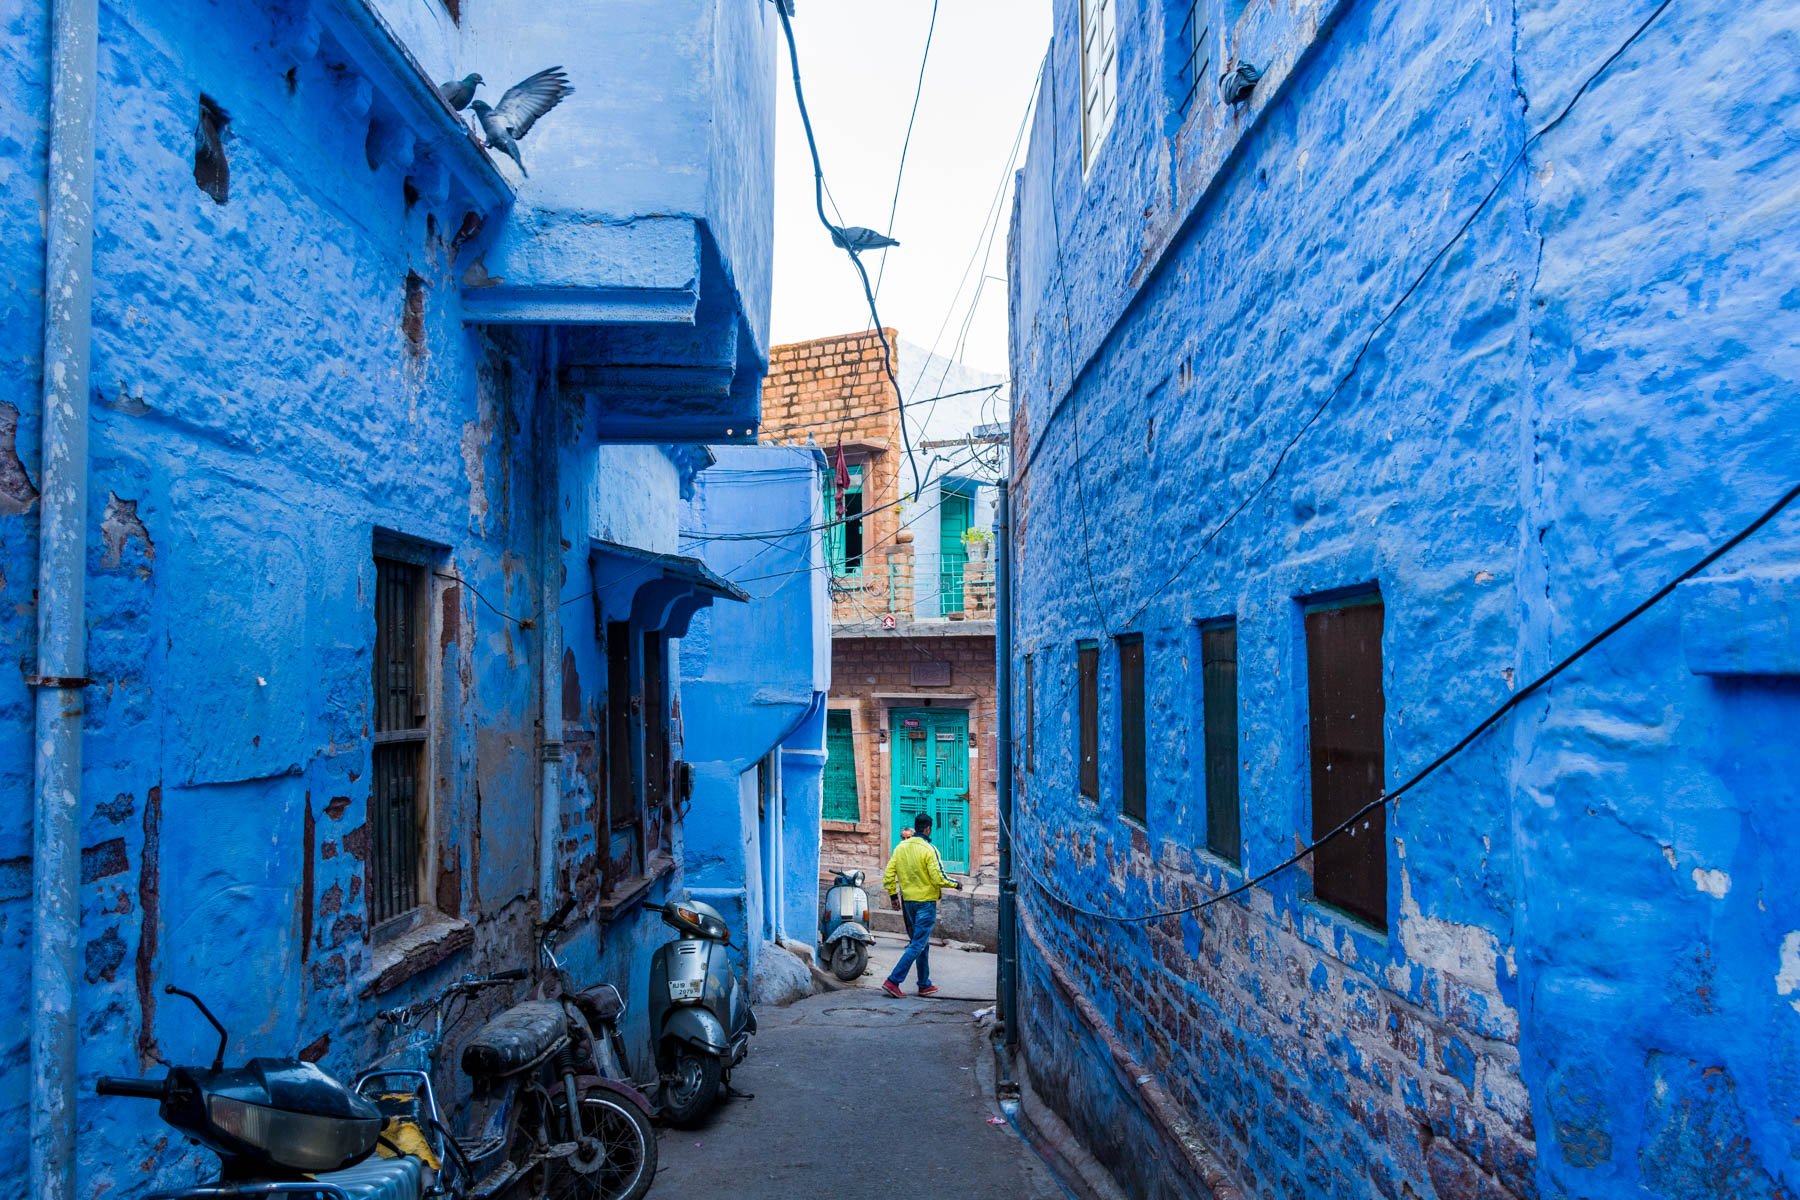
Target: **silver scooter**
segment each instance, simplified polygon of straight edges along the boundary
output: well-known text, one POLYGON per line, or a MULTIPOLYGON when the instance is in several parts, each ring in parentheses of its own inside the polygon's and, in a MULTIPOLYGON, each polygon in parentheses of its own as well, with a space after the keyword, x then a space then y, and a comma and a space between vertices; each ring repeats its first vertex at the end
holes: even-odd
POLYGON ((688 1127, 707 1115, 727 1087, 732 1069, 746 1057, 750 1035, 756 1032, 756 1021, 744 988, 733 971, 728 950, 730 935, 722 915, 709 905, 691 899, 653 906, 680 937, 656 949, 651 966, 648 1015, 660 1076, 659 1102, 663 1116, 678 1127, 688 1127))

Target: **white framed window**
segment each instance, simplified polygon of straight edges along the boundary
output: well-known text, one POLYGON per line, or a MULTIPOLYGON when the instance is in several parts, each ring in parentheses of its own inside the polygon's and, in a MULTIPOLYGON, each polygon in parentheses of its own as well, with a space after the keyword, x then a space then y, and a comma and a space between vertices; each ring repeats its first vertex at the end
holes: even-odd
POLYGON ((1081 29, 1083 166, 1085 171, 1091 166, 1097 150, 1110 126, 1116 106, 1117 82, 1115 0, 1080 0, 1081 29))

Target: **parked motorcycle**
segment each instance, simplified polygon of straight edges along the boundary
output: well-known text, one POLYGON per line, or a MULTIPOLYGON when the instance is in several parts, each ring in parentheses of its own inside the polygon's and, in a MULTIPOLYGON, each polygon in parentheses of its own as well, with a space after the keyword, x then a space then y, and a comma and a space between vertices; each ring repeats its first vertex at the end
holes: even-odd
POLYGON ((860 978, 866 970, 873 939, 868 922, 869 901, 864 885, 864 871, 847 872, 840 870, 826 895, 821 917, 821 942, 824 958, 837 979, 847 982, 860 978))
POLYGON ((746 1056, 749 1036, 756 1032, 755 1015, 729 961, 729 930, 718 910, 700 902, 689 900, 652 906, 680 936, 656 949, 651 966, 649 1020, 656 1044, 661 1083, 659 1095, 663 1115, 676 1126, 691 1126, 713 1108, 729 1081, 731 1071, 746 1056))
POLYGON ((220 1049, 210 1069, 175 1067, 164 1080, 101 1079, 99 1093, 159 1099, 163 1120, 218 1152, 222 1164, 216 1183, 161 1194, 151 1200, 283 1196, 325 1200, 489 1200, 551 1197, 557 1200, 641 1200, 654 1181, 657 1148, 646 1099, 625 1082, 618 1022, 624 1001, 610 984, 575 992, 555 956, 555 938, 573 905, 569 903, 544 925, 539 944, 541 974, 533 998, 502 1011, 466 1043, 461 1064, 474 1086, 462 1128, 453 1134, 437 1101, 432 1075, 445 1031, 476 993, 526 979, 523 969, 463 977, 425 1000, 378 1014, 399 1037, 387 1062, 362 1073, 349 1089, 312 1064, 286 1059, 256 1059, 235 1071, 222 1068, 227 1034, 198 999, 185 992, 220 1033, 220 1049), (371 1156, 379 1138, 391 1157, 371 1156))

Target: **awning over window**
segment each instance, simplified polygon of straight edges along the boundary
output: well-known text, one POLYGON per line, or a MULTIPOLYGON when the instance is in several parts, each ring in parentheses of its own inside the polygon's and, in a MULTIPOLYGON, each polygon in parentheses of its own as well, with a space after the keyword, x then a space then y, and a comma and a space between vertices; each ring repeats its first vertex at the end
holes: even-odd
POLYGON ((645 549, 594 539, 590 549, 590 568, 602 621, 628 620, 642 630, 660 630, 670 637, 684 637, 693 614, 718 598, 747 602, 750 594, 713 572, 698 558, 653 552, 645 549))

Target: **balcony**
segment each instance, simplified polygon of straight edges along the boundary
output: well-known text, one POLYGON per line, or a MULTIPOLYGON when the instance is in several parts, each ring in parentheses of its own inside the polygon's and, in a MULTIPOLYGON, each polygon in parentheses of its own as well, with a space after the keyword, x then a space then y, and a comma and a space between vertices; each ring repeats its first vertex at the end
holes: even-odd
POLYGON ((991 622, 995 615, 993 562, 982 558, 945 564, 919 578, 911 558, 897 556, 878 562, 866 562, 860 571, 832 577, 833 625, 897 630, 904 625, 925 622, 946 627, 935 632, 958 633, 952 626, 960 622, 991 622))

